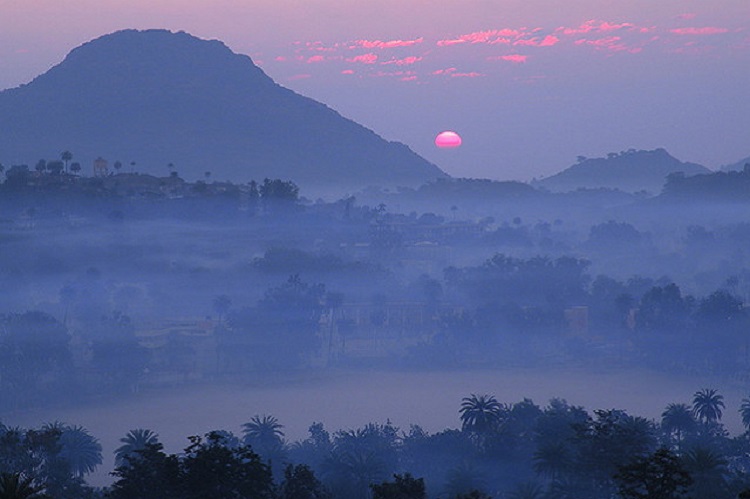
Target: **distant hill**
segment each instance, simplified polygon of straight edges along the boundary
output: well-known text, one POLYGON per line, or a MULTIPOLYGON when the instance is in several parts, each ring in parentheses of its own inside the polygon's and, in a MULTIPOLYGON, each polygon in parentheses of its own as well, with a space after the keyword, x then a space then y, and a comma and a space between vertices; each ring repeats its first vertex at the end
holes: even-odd
POLYGON ((738 171, 723 171, 697 175, 687 177, 679 173, 670 175, 660 198, 669 201, 688 201, 694 204, 699 201, 716 202, 740 202, 747 203, 750 199, 750 166, 738 171))
POLYGON ((660 148, 651 151, 633 150, 617 153, 611 153, 605 158, 583 158, 576 164, 557 174, 535 182, 534 185, 556 192, 570 191, 582 188, 613 188, 628 192, 646 191, 656 195, 662 191, 667 175, 681 171, 686 175, 709 173, 709 169, 694 163, 682 162, 670 155, 666 150, 660 148))
POLYGON ((749 156, 741 160, 731 164, 721 166, 719 170, 727 172, 730 171, 743 171, 746 164, 750 164, 750 156, 749 156))
POLYGON ((202 40, 183 32, 125 30, 101 37, 72 50, 64 61, 26 85, 0 92, 0 161, 6 164, 28 163, 33 167, 38 159, 58 159, 62 151, 69 150, 84 167, 83 173, 91 174, 93 160, 101 155, 111 163, 119 159, 128 171, 133 160, 137 171, 161 175, 168 173, 167 165, 171 163, 179 174, 189 180, 203 177, 205 171, 212 171, 212 178, 245 182, 266 177, 290 179, 304 186, 357 188, 369 185, 415 185, 446 176, 440 169, 400 143, 389 141, 322 104, 276 84, 246 56, 235 54, 221 42, 202 40))

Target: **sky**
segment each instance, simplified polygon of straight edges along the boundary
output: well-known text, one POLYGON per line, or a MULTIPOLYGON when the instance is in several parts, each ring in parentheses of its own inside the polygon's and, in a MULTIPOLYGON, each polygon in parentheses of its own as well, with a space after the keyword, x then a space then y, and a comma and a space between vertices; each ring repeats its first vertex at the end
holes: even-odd
POLYGON ((164 28, 226 43, 233 51, 248 55, 278 83, 324 103, 389 140, 401 141, 454 176, 526 181, 551 175, 576 162, 576 156, 596 157, 623 150, 665 148, 677 158, 715 168, 750 156, 750 0, 121 0, 0 0, 0 88, 10 88, 29 81, 61 61, 71 49, 89 40, 120 29, 164 28), (463 137, 461 148, 436 149, 433 138, 442 130, 454 130, 463 137))

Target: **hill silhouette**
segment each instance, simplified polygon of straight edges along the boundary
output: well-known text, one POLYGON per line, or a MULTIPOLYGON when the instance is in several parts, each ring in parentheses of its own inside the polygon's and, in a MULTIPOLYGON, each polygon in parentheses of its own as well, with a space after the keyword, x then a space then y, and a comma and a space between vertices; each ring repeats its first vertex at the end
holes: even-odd
POLYGON ((304 186, 336 186, 348 188, 372 185, 417 185, 446 175, 437 167, 398 142, 388 142, 370 130, 342 116, 325 105, 278 85, 246 56, 234 53, 220 41, 206 41, 182 32, 125 30, 97 38, 71 51, 64 61, 25 85, 0 92, 0 149, 3 163, 35 163, 39 158, 58 159, 62 150, 70 150, 88 173, 98 156, 127 165, 135 161, 137 170, 159 175, 165 174, 169 163, 186 179, 201 178, 207 170, 216 178, 244 182, 265 177, 290 179, 304 186))
POLYGON ((727 172, 734 171, 743 171, 746 164, 750 164, 750 156, 733 163, 721 166, 719 170, 727 172))
POLYGON ((709 169, 694 163, 682 162, 670 155, 665 149, 660 148, 651 151, 631 150, 619 153, 611 153, 605 158, 579 158, 579 162, 557 174, 535 182, 535 185, 552 191, 561 192, 585 188, 613 188, 628 192, 648 191, 653 194, 660 193, 669 174, 680 172, 689 175, 709 173, 709 169))

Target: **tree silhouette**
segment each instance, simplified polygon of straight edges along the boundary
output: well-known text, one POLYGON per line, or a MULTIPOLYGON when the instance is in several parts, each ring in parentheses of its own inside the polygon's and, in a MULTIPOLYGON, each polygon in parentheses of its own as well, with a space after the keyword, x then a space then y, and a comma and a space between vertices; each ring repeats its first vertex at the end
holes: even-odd
POLYGON ((61 158, 64 162, 65 168, 66 173, 68 169, 68 163, 72 160, 73 156, 73 155, 70 151, 66 150, 61 153, 61 158))
POLYGON ((750 398, 743 398, 741 404, 739 411, 740 413, 742 422, 746 429, 746 430, 750 432, 750 398))
POLYGON ((149 429, 137 429, 131 430, 124 436, 120 440, 123 444, 114 451, 115 455, 115 462, 116 466, 120 466, 126 463, 126 458, 144 449, 149 445, 154 445, 158 443, 158 435, 149 429))
POLYGON ((667 449, 661 448, 652 455, 635 459, 632 463, 620 467, 614 478, 617 483, 619 495, 624 499, 678 499, 684 497, 688 487, 692 482, 690 475, 682 465, 678 457, 667 449))
POLYGON ((709 423, 721 421, 722 411, 725 407, 723 400, 723 396, 719 394, 717 389, 703 389, 696 392, 693 399, 693 413, 702 423, 709 423))
POLYGON ((86 429, 81 426, 68 426, 58 422, 54 422, 44 426, 43 429, 56 430, 60 431, 58 442, 60 446, 59 457, 63 459, 67 462, 71 472, 78 478, 95 470, 98 465, 102 463, 102 448, 97 439, 90 434, 86 429))
POLYGON ((696 421, 694 417, 693 412, 687 404, 669 403, 661 415, 661 428, 668 437, 675 436, 677 446, 678 450, 686 433, 693 431, 696 425, 696 421))
POLYGON ((496 427, 501 420, 505 410, 504 406, 497 401, 494 396, 486 395, 479 395, 471 394, 471 396, 463 398, 460 410, 462 425, 462 429, 478 433, 486 432, 496 427))
POLYGON ((282 430, 283 427, 274 416, 263 415, 263 416, 256 415, 252 417, 250 422, 243 424, 243 430, 244 436, 243 443, 251 448, 262 457, 276 465, 280 465, 285 455, 285 443, 283 439, 284 434, 282 430))
POLYGON ((43 487, 34 485, 32 478, 19 473, 6 473, 0 473, 0 499, 41 499, 49 497, 41 493, 43 487))
POLYGON ((415 479, 411 474, 407 473, 403 475, 395 474, 393 482, 384 482, 380 484, 372 484, 370 487, 373 493, 372 498, 375 499, 427 499, 424 478, 415 479))

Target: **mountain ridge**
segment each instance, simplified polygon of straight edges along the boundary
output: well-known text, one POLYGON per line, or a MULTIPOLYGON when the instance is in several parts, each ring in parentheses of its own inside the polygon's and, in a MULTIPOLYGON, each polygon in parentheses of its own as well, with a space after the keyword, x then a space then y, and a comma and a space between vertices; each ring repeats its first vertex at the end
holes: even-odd
POLYGON ((663 187, 669 174, 680 172, 690 175, 709 173, 709 169, 696 163, 682 162, 672 156, 663 147, 652 150, 630 150, 619 153, 611 153, 602 158, 590 158, 580 157, 577 163, 552 176, 533 182, 533 185, 553 191, 561 192, 585 188, 614 188, 629 192, 646 191, 657 195, 663 187))
POLYGON ((417 185, 447 174, 400 143, 390 142, 325 105, 278 85, 245 55, 236 54, 220 41, 199 39, 184 32, 123 30, 91 40, 72 50, 61 63, 24 85, 0 92, 0 151, 11 156, 3 161, 30 162, 41 156, 54 157, 69 149, 84 166, 100 155, 112 161, 135 162, 140 170, 160 175, 171 162, 179 173, 196 179, 211 170, 215 177, 237 181, 267 177, 291 179, 302 184, 339 185, 346 188, 372 185, 417 185))

